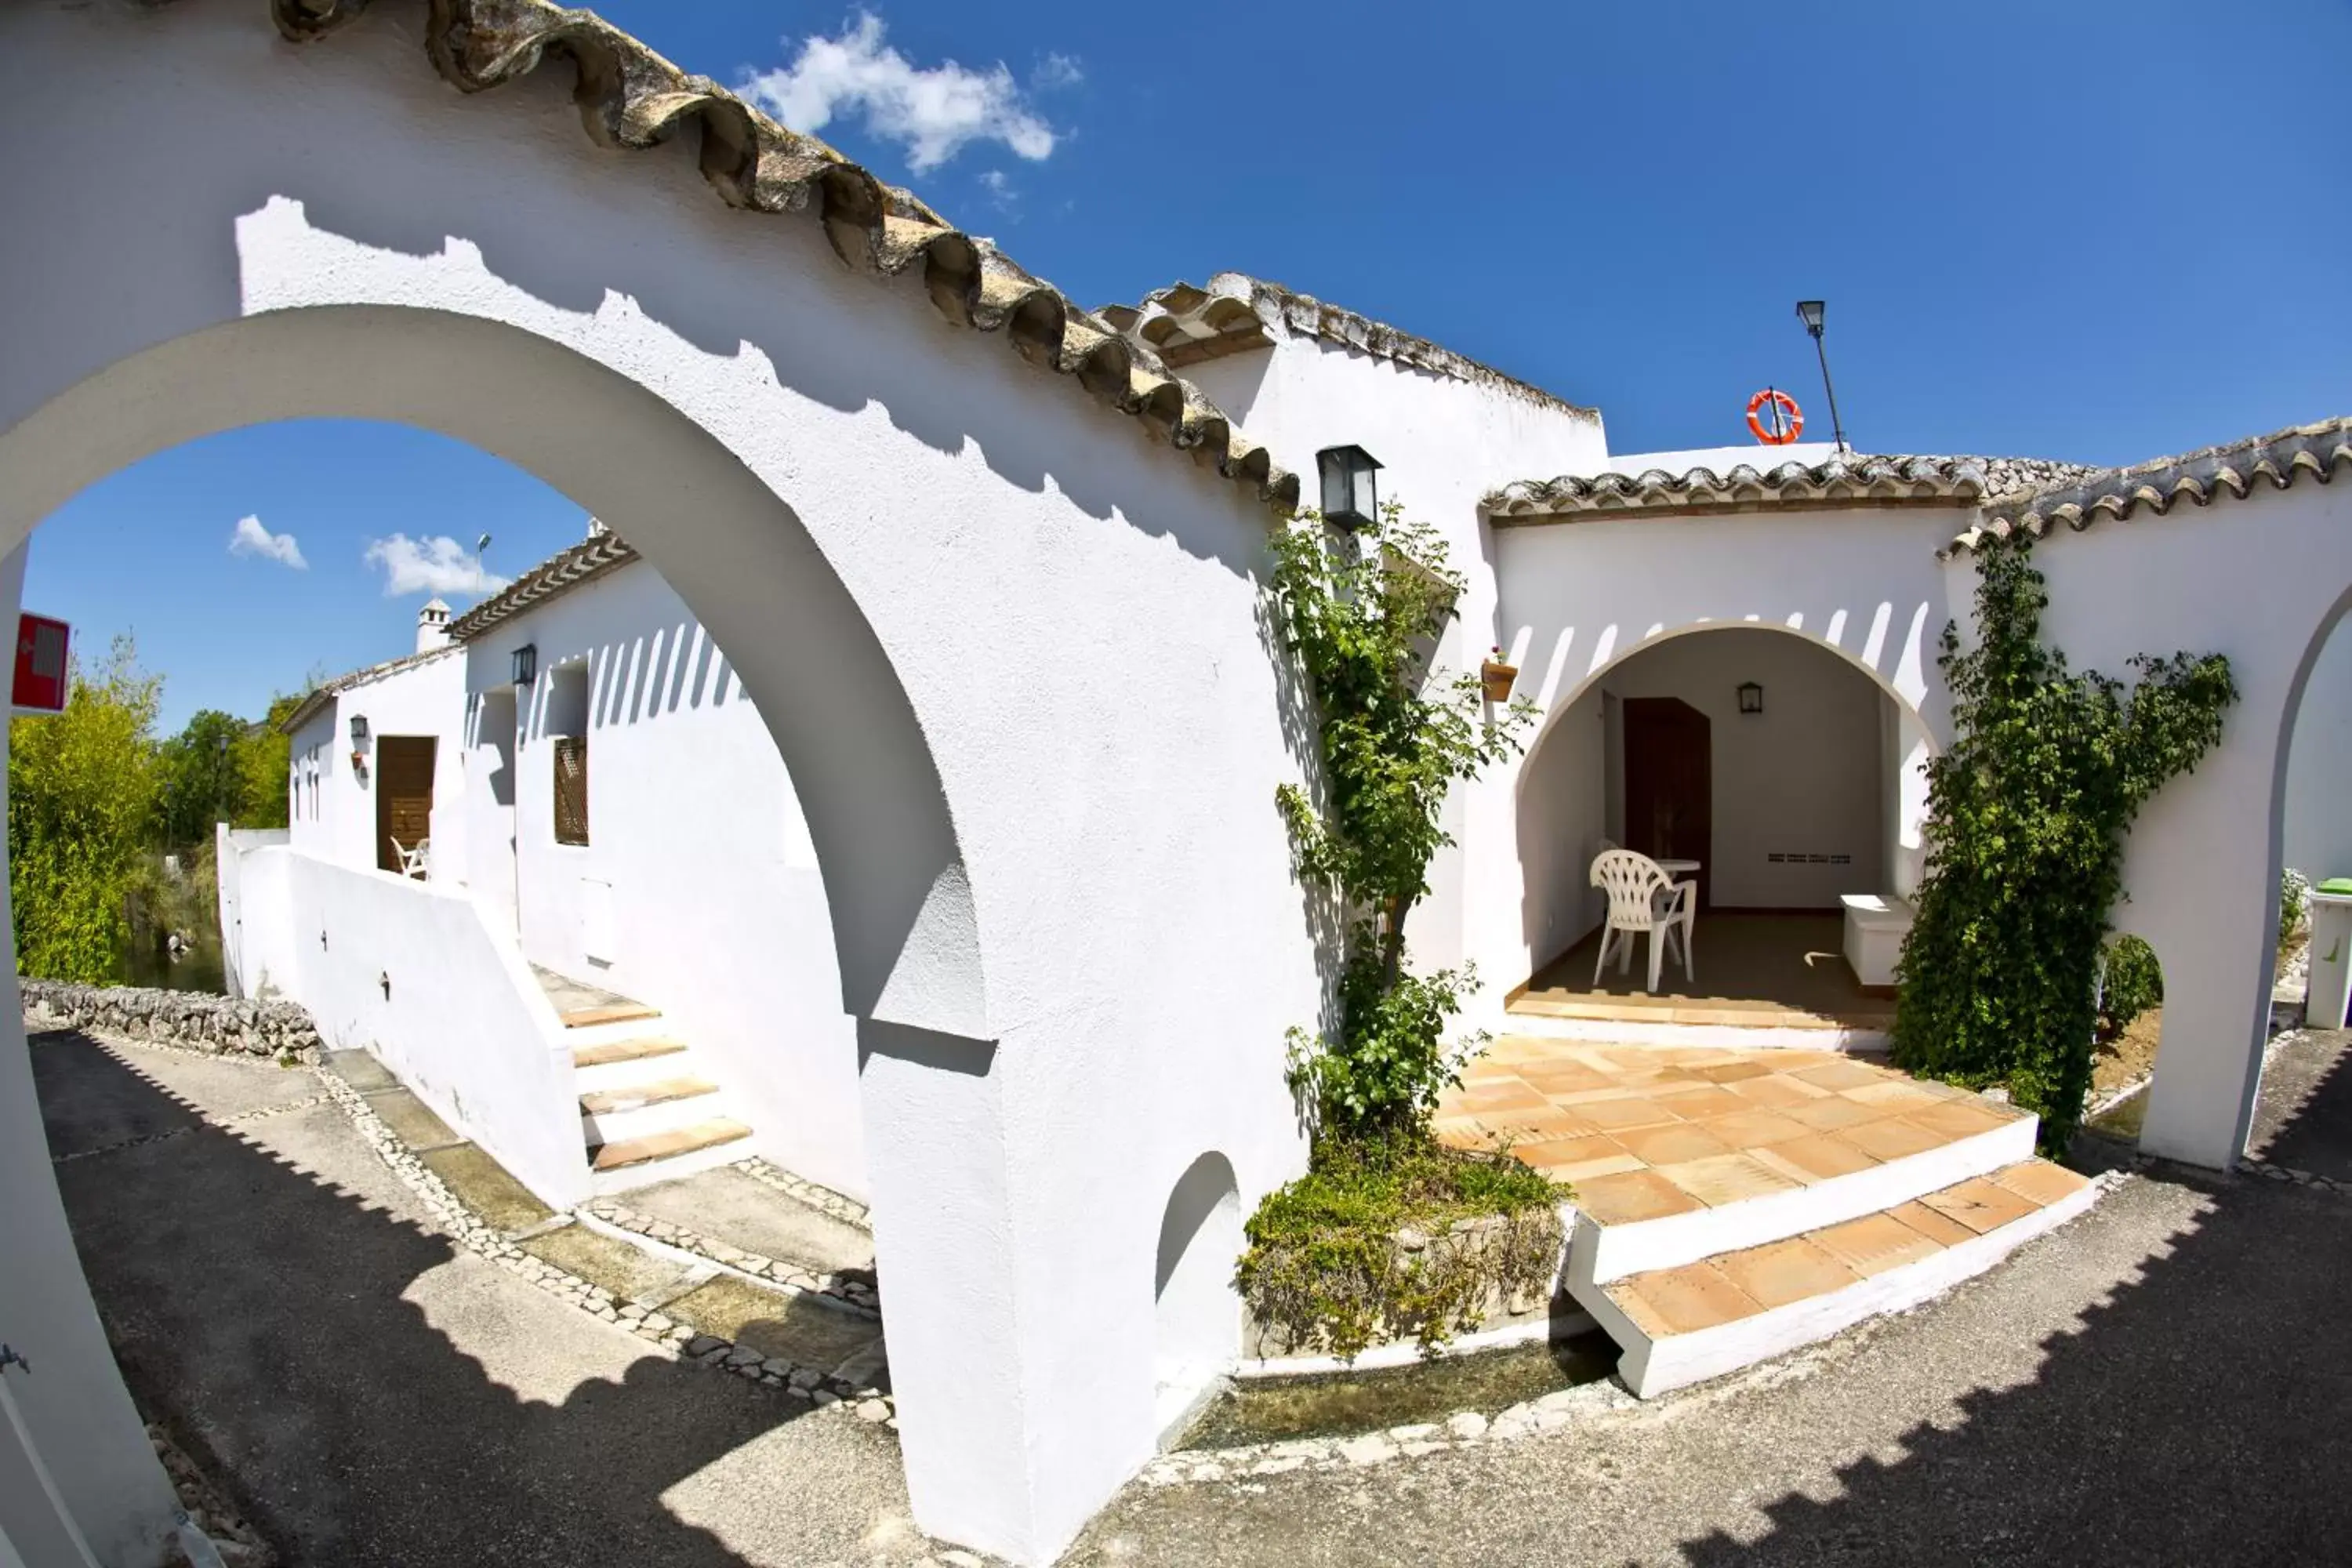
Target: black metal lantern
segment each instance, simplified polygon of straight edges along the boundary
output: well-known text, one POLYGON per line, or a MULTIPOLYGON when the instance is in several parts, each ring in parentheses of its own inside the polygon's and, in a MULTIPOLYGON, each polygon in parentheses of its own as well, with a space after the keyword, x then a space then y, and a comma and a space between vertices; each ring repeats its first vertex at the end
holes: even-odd
POLYGON ((1761 685, 1751 681, 1740 684, 1738 689, 1738 711, 1744 715, 1760 715, 1764 710, 1764 693, 1761 685))
POLYGON ((520 686, 528 686, 535 680, 536 664, 536 644, 527 644, 514 649, 511 658, 511 672, 513 684, 520 686))
POLYGON ((352 741, 355 747, 362 745, 367 742, 369 731, 368 721, 364 715, 355 714, 350 719, 349 727, 352 741))
POLYGON ((1383 466, 1362 448, 1352 445, 1323 449, 1317 454, 1325 521, 1350 529, 1374 524, 1380 515, 1375 474, 1383 466))
POLYGON ((1818 338, 1824 331, 1825 303, 1822 300, 1798 301, 1795 310, 1809 333, 1818 338))

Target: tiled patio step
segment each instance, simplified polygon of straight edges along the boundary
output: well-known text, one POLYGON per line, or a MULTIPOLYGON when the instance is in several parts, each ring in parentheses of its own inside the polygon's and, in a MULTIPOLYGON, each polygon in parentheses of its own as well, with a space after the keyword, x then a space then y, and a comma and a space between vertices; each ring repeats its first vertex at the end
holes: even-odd
POLYGON ((1667 1268, 1639 1273, 1602 1287, 1570 1285, 1573 1294, 1622 1348, 1620 1376, 1636 1395, 1647 1397, 1743 1367, 1837 1332, 1864 1319, 1916 1305, 1991 1267, 2021 1244, 2082 1213, 2100 1190, 2086 1178, 2039 1159, 2027 1159, 1888 1208, 1787 1238, 1667 1268))
POLYGON ((2032 1157, 2038 1120, 1963 1095, 1913 1110, 1894 1132, 1848 1129, 1834 1136, 1748 1150, 1729 1159, 1669 1166, 1674 1181, 1655 1171, 1580 1181, 1570 1237, 1568 1278, 1572 1284, 1602 1285, 1629 1275, 1670 1268, 1782 1239, 1877 1212, 2032 1157), (1879 1144, 1860 1169, 1817 1163, 1811 1169, 1754 1169, 1759 1162, 1836 1152, 1846 1141, 1891 1137, 1922 1142, 1932 1131, 1949 1140, 1906 1153, 1904 1142, 1879 1144), (1724 1190, 1691 1192, 1685 1184, 1721 1163, 1724 1190))
POLYGON ((689 1050, 686 1042, 667 1037, 641 1036, 576 1047, 572 1053, 581 1093, 633 1087, 676 1075, 687 1064, 672 1059, 689 1050))
POLYGON ((592 1170, 598 1174, 646 1165, 657 1161, 672 1161, 718 1148, 749 1137, 751 1130, 741 1122, 727 1118, 714 1118, 657 1133, 594 1146, 590 1150, 592 1170))
POLYGON ((575 1008, 562 1012, 559 1016, 566 1030, 583 1029, 603 1025, 640 1021, 659 1016, 659 1010, 639 1003, 625 1002, 575 1008))
POLYGON ((583 1138, 587 1145, 614 1144, 712 1119, 727 1109, 719 1098, 720 1086, 690 1071, 681 1075, 596 1089, 579 1097, 583 1138))
POLYGON ((705 1079, 690 1075, 656 1080, 640 1085, 586 1093, 579 1097, 583 1115, 598 1116, 641 1109, 649 1106, 717 1092, 718 1086, 705 1079))

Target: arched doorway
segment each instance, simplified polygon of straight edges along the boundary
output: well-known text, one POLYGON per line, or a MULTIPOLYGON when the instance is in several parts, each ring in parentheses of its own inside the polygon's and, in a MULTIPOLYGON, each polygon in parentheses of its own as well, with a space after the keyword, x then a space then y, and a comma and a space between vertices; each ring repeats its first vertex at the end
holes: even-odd
POLYGON ((1831 644, 1770 623, 1709 623, 1652 637, 1591 673, 1555 702, 1516 783, 1522 928, 1531 979, 1511 1005, 1601 1009, 1639 1023, 1649 1002, 1643 953, 1596 972, 1601 898, 1586 873, 1603 846, 1622 847, 1667 863, 1692 886, 1697 913, 1691 962, 1663 975, 1660 992, 1688 1022, 1695 1009, 1727 1026, 1833 1023, 1850 1034, 1882 1035, 1892 1015, 1891 956, 1925 860, 1926 771, 1935 742, 1916 710, 1872 669, 1831 644))

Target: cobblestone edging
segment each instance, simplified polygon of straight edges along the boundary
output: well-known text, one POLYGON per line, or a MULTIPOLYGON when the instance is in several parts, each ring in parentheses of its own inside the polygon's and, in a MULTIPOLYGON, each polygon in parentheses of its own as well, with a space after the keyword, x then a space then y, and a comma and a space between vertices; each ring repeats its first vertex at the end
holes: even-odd
POLYGON ((150 1422, 144 1430, 174 1490, 186 1523, 203 1534, 228 1568, 278 1568, 278 1555, 240 1515, 200 1468, 173 1443, 161 1424, 150 1422))
POLYGON ((436 1223, 468 1249, 593 1316, 620 1326, 680 1357, 780 1389, 789 1397, 819 1408, 841 1404, 866 1420, 897 1429, 895 1399, 878 1389, 832 1376, 826 1369, 795 1364, 697 1330, 692 1324, 620 1299, 608 1290, 531 1255, 472 1213, 349 1085, 322 1067, 315 1069, 327 1092, 386 1165, 418 1196, 436 1223))
POLYGON ((872 1230, 869 1208, 841 1194, 805 1180, 755 1156, 737 1163, 734 1167, 753 1179, 809 1206, 868 1234, 872 1230))
POLYGON ((1331 1470, 1374 1466, 1395 1459, 1511 1440, 1637 1405, 1639 1401, 1611 1379, 1559 1390, 1511 1406, 1490 1418, 1474 1410, 1458 1411, 1438 1422, 1411 1424, 1349 1437, 1309 1438, 1231 1447, 1171 1452, 1148 1462, 1138 1479, 1152 1487, 1265 1477, 1300 1469, 1331 1470))
POLYGON ((797 1292, 825 1295, 869 1318, 879 1320, 879 1301, 876 1280, 867 1270, 817 1274, 793 1265, 711 1240, 683 1226, 635 1211, 611 1198, 592 1199, 578 1211, 632 1234, 696 1256, 734 1272, 749 1275, 797 1292))
POLYGON ((2352 1182, 2273 1163, 2255 1157, 2246 1157, 2241 1160, 2239 1169, 2273 1182, 2290 1183, 2339 1194, 2352 1194, 2352 1182))
POLYGON ((76 1028, 105 1032, 139 1042, 167 1045, 205 1054, 312 1058, 322 1042, 307 1011, 293 1003, 239 1000, 210 994, 136 987, 99 986, 27 978, 20 980, 23 1010, 27 1019, 44 1028, 76 1028))

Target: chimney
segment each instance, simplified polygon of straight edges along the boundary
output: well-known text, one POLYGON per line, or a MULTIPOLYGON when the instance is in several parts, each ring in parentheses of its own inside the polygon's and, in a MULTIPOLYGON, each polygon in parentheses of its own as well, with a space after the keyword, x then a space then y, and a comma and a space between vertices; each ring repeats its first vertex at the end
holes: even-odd
POLYGON ((419 610, 416 626, 415 652, 424 653, 447 647, 451 641, 448 627, 451 614, 450 607, 436 596, 429 601, 419 610))

